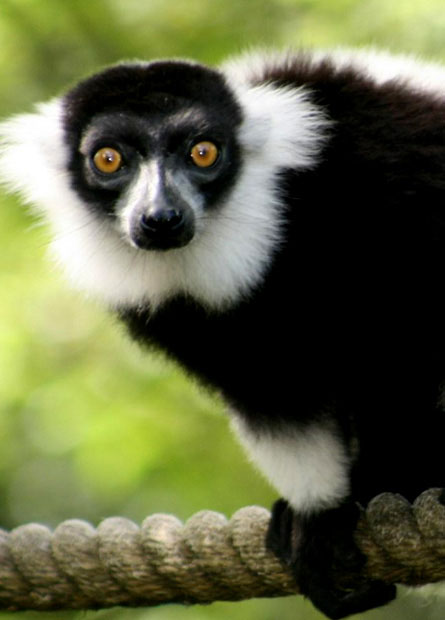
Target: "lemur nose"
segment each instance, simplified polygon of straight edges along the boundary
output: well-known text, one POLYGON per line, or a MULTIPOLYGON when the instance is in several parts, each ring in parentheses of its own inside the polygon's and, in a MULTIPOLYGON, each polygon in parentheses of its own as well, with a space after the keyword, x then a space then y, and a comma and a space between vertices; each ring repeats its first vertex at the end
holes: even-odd
POLYGON ((184 223, 184 217, 182 212, 174 208, 165 209, 144 213, 141 217, 140 224, 143 231, 148 234, 167 233, 165 234, 173 233, 179 229, 184 223))
POLYGON ((133 222, 130 234, 132 242, 139 248, 149 250, 165 250, 182 247, 190 242, 194 235, 195 230, 193 213, 190 208, 184 208, 165 206, 162 208, 153 208, 138 216, 133 222))

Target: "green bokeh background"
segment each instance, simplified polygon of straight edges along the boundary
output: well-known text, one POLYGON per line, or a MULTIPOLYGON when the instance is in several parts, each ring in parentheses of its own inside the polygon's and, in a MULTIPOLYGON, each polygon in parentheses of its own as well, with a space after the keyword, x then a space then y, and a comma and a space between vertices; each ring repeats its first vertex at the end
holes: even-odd
MULTIPOLYGON (((230 432, 222 405, 217 398, 205 393, 165 360, 141 351, 127 339, 122 328, 100 308, 69 290, 47 257, 48 232, 12 197, 0 196, 0 524, 8 529, 33 520, 54 526, 65 518, 80 517, 97 524, 103 517, 118 514, 139 522, 151 512, 170 512, 184 519, 204 507, 230 514, 245 504, 270 505, 276 495, 249 466, 230 432)), ((82 76, 123 58, 192 57, 211 64, 250 47, 349 46, 379 46, 396 52, 413 53, 440 60, 445 58, 445 4, 440 0, 129 0, 0 0, 0 116, 31 109, 34 102, 52 97, 82 76)), ((0 619, 42 619, 200 620, 215 619, 266 620, 285 619, 315 620, 321 617, 308 602, 293 598, 187 608, 172 606, 143 610, 110 610, 84 613, 24 614, 0 613, 0 619)), ((360 616, 369 619, 436 620, 445 616, 445 603, 437 593, 424 600, 405 590, 395 605, 360 616)), ((23 161, 23 175, 33 162, 23 161)))

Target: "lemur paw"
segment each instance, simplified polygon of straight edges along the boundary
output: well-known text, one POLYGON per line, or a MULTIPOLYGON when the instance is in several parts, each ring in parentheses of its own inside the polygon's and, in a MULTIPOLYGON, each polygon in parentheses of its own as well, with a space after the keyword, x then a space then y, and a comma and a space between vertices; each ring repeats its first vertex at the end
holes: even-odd
POLYGON ((325 511, 311 517, 297 514, 285 500, 278 500, 274 506, 267 536, 267 545, 278 557, 282 562, 291 567, 300 588, 301 593, 309 598, 315 606, 329 618, 335 620, 386 604, 396 596, 396 587, 379 581, 368 581, 362 574, 366 559, 354 542, 353 535, 359 516, 359 507, 351 501, 336 509, 325 511))

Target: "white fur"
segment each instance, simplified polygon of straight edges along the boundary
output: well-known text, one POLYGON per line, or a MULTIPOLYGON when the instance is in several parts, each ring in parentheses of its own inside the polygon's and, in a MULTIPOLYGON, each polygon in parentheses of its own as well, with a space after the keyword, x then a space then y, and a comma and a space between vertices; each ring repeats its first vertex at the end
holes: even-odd
POLYGON ((121 227, 124 234, 129 243, 135 248, 138 246, 132 241, 131 231, 132 219, 135 215, 140 218, 141 210, 145 205, 140 205, 139 210, 137 202, 142 195, 147 204, 153 204, 159 194, 161 186, 161 176, 158 163, 155 159, 141 165, 138 174, 129 190, 125 195, 125 202, 123 206, 117 204, 117 211, 120 217, 116 223, 117 228, 121 227))
MULTIPOLYGON (((376 84, 380 85, 390 81, 397 81, 401 86, 441 96, 445 95, 445 68, 439 64, 422 60, 412 55, 395 55, 383 50, 379 50, 372 48, 352 49, 348 48, 338 48, 330 50, 308 50, 304 59, 315 67, 325 60, 329 60, 337 69, 353 68, 370 79, 376 84)), ((285 65, 296 55, 291 52, 272 52, 266 51, 248 53, 239 58, 229 60, 224 66, 227 73, 240 84, 246 84, 258 79, 263 74, 265 66, 285 65)))
MULTIPOLYGON (((338 68, 351 66, 363 72, 377 84, 383 84, 389 81, 396 81, 413 89, 434 94, 441 96, 445 95, 445 69, 440 65, 424 61, 410 55, 393 55, 384 51, 372 49, 364 49, 359 51, 350 49, 339 49, 331 52, 330 57, 338 68)), ((318 60, 322 55, 316 54, 313 59, 318 60)))
POLYGON ((350 460, 346 453, 331 424, 314 424, 306 428, 299 429, 294 427, 282 428, 280 432, 252 431, 242 419, 235 416, 233 426, 252 461, 293 508, 300 512, 311 512, 336 506, 348 495, 349 487, 350 460))
POLYGON ((197 226, 198 233, 188 246, 166 252, 145 251, 132 247, 122 234, 105 220, 89 213, 71 188, 65 166, 67 155, 61 124, 61 104, 59 100, 38 107, 36 113, 16 117, 0 126, 0 176, 12 190, 17 190, 47 218, 54 232, 53 252, 74 285, 114 306, 151 304, 156 305, 177 292, 188 294, 210 307, 216 308, 230 305, 259 283, 281 238, 281 216, 282 206, 275 182, 277 173, 284 167, 303 168, 313 165, 320 150, 326 123, 321 114, 308 100, 304 92, 273 88, 269 86, 254 88, 239 84, 236 94, 244 108, 245 120, 240 132, 240 141, 244 157, 242 173, 235 187, 223 204, 209 215, 202 214, 197 226))

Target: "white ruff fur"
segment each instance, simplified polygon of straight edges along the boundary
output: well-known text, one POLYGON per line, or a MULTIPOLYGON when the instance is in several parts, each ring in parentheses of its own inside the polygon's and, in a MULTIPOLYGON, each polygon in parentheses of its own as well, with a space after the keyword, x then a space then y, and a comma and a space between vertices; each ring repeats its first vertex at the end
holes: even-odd
POLYGON ((331 425, 316 424, 303 429, 290 427, 274 434, 267 432, 258 433, 249 429, 242 419, 235 415, 232 425, 252 461, 270 482, 295 510, 305 513, 335 507, 348 495, 350 462, 343 446, 331 425))
POLYGON ((308 102, 305 93, 263 86, 257 88, 239 87, 236 93, 245 113, 245 121, 240 130, 239 140, 243 154, 243 169, 234 189, 222 204, 208 216, 203 213, 197 223, 197 234, 188 246, 166 252, 146 251, 132 247, 122 233, 106 221, 88 212, 71 187, 65 165, 68 158, 63 138, 61 101, 57 100, 39 106, 36 113, 18 116, 0 126, 0 176, 11 189, 20 192, 51 224, 53 235, 52 252, 75 286, 113 306, 139 306, 149 302, 154 306, 176 293, 188 294, 210 308, 225 307, 236 301, 259 283, 275 249, 279 246, 282 218, 282 206, 276 186, 276 174, 284 168, 306 168, 314 164, 321 147, 326 122, 318 110, 308 102))

